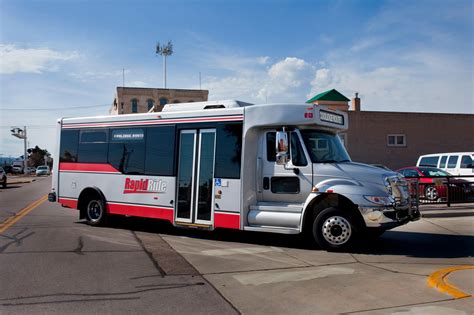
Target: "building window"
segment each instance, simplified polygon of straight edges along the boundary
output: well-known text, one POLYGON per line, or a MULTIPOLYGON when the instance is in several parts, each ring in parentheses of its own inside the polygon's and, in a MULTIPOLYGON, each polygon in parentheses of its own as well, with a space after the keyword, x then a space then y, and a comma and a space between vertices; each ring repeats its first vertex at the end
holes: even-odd
POLYGON ((387 137, 387 146, 394 147, 406 147, 406 135, 400 134, 389 134, 387 137))
POLYGON ((132 99, 131 101, 132 113, 138 113, 138 100, 136 99, 132 99))
POLYGON ((167 104, 168 103, 168 99, 163 97, 159 99, 160 105, 163 106, 167 104))
POLYGON ((181 103, 180 100, 174 100, 173 103, 181 103))
POLYGON ((147 102, 147 110, 150 111, 154 106, 154 101, 152 99, 148 99, 147 102))

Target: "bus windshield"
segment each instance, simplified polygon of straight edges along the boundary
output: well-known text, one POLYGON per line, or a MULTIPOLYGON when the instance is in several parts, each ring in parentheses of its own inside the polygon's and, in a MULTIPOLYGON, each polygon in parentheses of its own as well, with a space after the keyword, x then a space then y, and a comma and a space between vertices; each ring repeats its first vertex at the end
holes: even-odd
POLYGON ((337 135, 321 131, 311 130, 304 130, 300 130, 301 133, 308 152, 313 163, 328 163, 351 162, 348 154, 340 140, 340 139, 337 135))

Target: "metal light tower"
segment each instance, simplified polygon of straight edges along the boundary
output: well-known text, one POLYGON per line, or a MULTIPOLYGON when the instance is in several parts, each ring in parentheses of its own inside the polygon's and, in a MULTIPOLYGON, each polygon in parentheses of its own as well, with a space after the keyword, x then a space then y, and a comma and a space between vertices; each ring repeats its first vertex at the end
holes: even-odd
POLYGON ((167 41, 169 42, 165 45, 160 45, 159 41, 158 43, 157 41, 156 48, 156 52, 157 56, 158 54, 164 57, 164 88, 168 87, 167 86, 167 62, 166 64, 167 57, 172 55, 173 51, 173 46, 171 41, 167 41))
POLYGON ((26 126, 24 126, 24 129, 21 129, 17 127, 12 129, 11 130, 13 136, 24 140, 24 153, 23 166, 24 164, 23 171, 25 175, 27 172, 27 135, 26 126))

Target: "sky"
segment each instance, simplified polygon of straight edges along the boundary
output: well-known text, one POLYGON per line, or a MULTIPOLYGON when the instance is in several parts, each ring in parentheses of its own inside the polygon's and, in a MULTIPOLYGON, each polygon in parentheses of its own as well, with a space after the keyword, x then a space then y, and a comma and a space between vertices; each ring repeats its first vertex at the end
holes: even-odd
POLYGON ((474 114, 473 81, 473 2, 469 0, 437 1, 398 0, 394 1, 359 0, 311 1, 214 0, 188 1, 74 0, 41 1, 0 0, 0 157, 22 155, 24 142, 10 135, 11 126, 27 126, 29 147, 39 146, 55 154, 55 122, 60 117, 106 115, 125 73, 125 86, 163 87, 163 59, 155 53, 156 42, 173 41, 174 53, 167 60, 167 88, 199 89, 201 76, 201 88, 209 90, 209 100, 234 99, 255 103, 276 102, 302 103, 316 94, 334 88, 351 99, 357 91, 361 98, 362 110, 382 111, 458 113, 474 114))

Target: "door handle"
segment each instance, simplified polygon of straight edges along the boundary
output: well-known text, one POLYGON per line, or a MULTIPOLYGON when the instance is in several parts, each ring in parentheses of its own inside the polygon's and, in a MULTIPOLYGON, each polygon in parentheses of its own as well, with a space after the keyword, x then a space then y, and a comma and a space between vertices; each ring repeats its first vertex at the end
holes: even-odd
POLYGON ((263 188, 264 190, 268 190, 269 189, 269 185, 270 181, 269 182, 269 177, 264 177, 263 180, 263 188))

